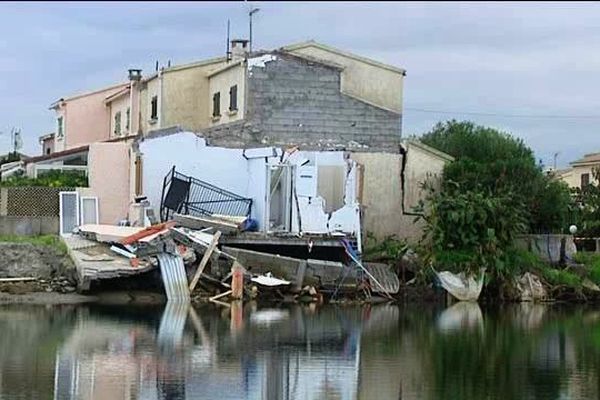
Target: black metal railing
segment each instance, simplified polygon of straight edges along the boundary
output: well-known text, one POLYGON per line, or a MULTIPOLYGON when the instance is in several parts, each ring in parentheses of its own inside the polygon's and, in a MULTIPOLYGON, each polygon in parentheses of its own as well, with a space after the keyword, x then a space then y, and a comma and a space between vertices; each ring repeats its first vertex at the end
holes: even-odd
POLYGON ((176 171, 174 166, 164 178, 161 199, 160 212, 161 220, 165 221, 171 218, 174 213, 197 216, 210 216, 214 214, 237 216, 249 216, 251 211, 252 199, 243 197, 193 177, 187 176, 176 171))

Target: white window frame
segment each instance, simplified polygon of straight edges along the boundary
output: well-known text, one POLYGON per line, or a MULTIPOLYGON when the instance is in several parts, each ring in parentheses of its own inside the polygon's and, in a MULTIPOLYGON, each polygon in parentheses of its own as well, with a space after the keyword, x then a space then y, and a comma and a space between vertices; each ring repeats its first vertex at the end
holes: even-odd
POLYGON ((99 224, 99 208, 98 197, 94 196, 82 196, 81 195, 80 200, 79 211, 80 209, 79 222, 80 224, 84 224, 84 208, 83 206, 84 200, 93 200, 95 204, 95 222, 92 224, 99 224))

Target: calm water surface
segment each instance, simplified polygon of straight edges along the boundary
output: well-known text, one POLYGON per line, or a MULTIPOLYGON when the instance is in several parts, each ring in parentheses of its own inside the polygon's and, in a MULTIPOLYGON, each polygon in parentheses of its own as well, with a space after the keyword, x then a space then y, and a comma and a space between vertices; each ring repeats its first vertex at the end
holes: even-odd
POLYGON ((600 390, 600 309, 535 305, 518 306, 489 310, 474 304, 459 303, 447 309, 419 306, 323 307, 293 306, 264 309, 251 303, 227 308, 212 305, 191 309, 186 306, 134 307, 92 305, 49 307, 19 305, 0 307, 0 399, 219 399, 311 399, 599 399, 600 390))

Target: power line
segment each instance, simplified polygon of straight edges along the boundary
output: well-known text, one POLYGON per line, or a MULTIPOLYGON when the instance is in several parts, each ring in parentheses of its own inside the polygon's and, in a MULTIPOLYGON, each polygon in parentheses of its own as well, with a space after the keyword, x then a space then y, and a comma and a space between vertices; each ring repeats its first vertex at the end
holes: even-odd
POLYGON ((426 109, 420 108, 404 107, 404 110, 417 112, 439 114, 471 115, 474 116, 489 116, 511 118, 529 118, 536 119, 534 118, 547 119, 551 118, 558 119, 600 119, 600 115, 555 115, 557 114, 549 115, 518 114, 509 114, 486 112, 457 111, 426 109))

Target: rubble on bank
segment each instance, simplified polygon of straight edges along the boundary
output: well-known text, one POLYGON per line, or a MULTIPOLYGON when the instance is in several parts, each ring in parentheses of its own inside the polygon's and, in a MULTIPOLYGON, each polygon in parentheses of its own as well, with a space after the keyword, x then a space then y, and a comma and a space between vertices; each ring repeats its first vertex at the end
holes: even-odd
POLYGON ((400 285, 397 275, 387 265, 372 263, 363 264, 346 238, 329 235, 267 235, 263 233, 243 231, 249 225, 245 218, 221 216, 195 216, 175 214, 172 220, 145 228, 98 225, 83 225, 64 241, 76 267, 79 292, 85 292, 93 285, 120 278, 138 276, 140 280, 149 279, 147 272, 153 271, 154 276, 160 275, 168 299, 190 299, 194 301, 222 301, 228 298, 260 299, 288 302, 322 302, 326 300, 354 299, 368 302, 373 297, 381 297, 392 300, 400 285), (328 255, 329 259, 318 258, 324 254, 328 255), (236 281, 236 270, 240 271, 236 281))

